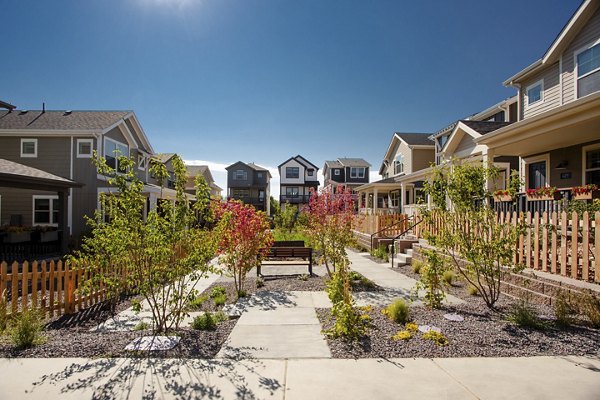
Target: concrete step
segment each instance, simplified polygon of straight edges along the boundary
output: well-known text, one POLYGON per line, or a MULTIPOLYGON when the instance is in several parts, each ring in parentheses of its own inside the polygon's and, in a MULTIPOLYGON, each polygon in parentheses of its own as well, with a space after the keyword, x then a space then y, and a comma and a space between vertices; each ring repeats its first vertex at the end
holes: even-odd
POLYGON ((405 254, 411 257, 412 259, 413 255, 413 249, 411 248, 412 249, 407 249, 405 250, 405 254))
POLYGON ((412 256, 406 254, 400 253, 396 255, 396 263, 400 264, 410 264, 412 259, 412 256))

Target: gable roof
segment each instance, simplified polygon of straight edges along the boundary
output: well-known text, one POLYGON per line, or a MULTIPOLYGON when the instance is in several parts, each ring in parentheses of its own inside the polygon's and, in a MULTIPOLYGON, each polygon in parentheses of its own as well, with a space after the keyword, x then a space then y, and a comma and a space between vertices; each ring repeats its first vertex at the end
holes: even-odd
POLYGON ((414 133, 396 132, 394 137, 397 137, 403 141, 408 145, 413 146, 429 146, 433 147, 434 143, 429 139, 430 133, 414 133))
POLYGON ((10 111, 0 111, 0 130, 74 130, 91 131, 96 130, 100 131, 110 127, 132 113, 131 111, 74 111, 70 112, 64 111, 40 111, 42 110, 28 111, 16 110, 10 111))
POLYGON ((228 170, 239 164, 240 164, 256 171, 261 172, 267 172, 269 178, 273 178, 269 170, 254 163, 245 163, 241 161, 238 161, 234 163, 224 169, 228 170))
POLYGON ((338 158, 338 161, 342 166, 347 167, 371 167, 371 164, 361 158, 338 158))
POLYGON ((462 121, 458 121, 466 125, 481 135, 484 135, 511 124, 511 122, 482 121, 461 120, 462 121))
POLYGON ((279 168, 291 160, 295 160, 302 165, 307 168, 313 168, 316 170, 320 169, 319 168, 300 155, 296 155, 296 156, 291 157, 279 165, 278 164, 278 168, 279 168))
POLYGON ((343 166, 338 160, 334 161, 326 160, 325 163, 325 167, 328 168, 342 168, 343 166))
POLYGON ((155 154, 153 157, 158 160, 162 163, 166 163, 173 158, 176 154, 177 153, 161 153, 159 154, 155 154))
POLYGON ((600 1, 596 0, 584 0, 563 28, 542 57, 524 69, 506 80, 503 84, 506 86, 511 86, 537 71, 542 67, 546 65, 550 65, 558 61, 562 53, 583 27, 600 6, 600 1))

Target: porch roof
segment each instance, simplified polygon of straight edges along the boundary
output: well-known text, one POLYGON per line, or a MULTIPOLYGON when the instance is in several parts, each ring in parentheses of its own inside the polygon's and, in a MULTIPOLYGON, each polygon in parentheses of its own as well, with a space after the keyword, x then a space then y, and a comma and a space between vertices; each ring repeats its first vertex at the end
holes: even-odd
POLYGON ((42 170, 4 159, 0 159, 0 186, 7 187, 27 189, 35 189, 51 191, 65 191, 71 188, 84 186, 83 184, 52 174, 42 170))
POLYGON ((424 180, 431 171, 431 167, 424 169, 405 175, 394 177, 384 179, 359 186, 355 190, 359 192, 363 192, 377 188, 377 189, 392 190, 399 189, 403 183, 411 184, 418 181, 424 180))
POLYGON ((473 140, 476 144, 485 145, 497 155, 516 156, 525 156, 542 153, 561 148, 589 142, 600 139, 599 126, 600 128, 600 91, 527 119, 519 121, 473 140))

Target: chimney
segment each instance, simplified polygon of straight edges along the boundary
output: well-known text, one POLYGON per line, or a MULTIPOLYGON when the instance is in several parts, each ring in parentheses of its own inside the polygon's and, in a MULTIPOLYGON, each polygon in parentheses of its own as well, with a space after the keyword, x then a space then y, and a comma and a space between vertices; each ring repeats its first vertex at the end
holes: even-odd
POLYGON ((43 102, 42 113, 45 113, 45 102, 43 102))

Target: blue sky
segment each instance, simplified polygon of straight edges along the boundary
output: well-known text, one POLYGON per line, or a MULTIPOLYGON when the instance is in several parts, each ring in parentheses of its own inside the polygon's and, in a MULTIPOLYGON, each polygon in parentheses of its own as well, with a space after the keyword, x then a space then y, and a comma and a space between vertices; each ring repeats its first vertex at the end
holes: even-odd
POLYGON ((24 109, 39 109, 44 101, 49 109, 134 110, 157 152, 177 152, 187 160, 210 162, 220 186, 225 187, 221 167, 241 159, 272 167, 299 153, 320 167, 325 160, 344 156, 365 158, 377 169, 394 131, 433 132, 456 120, 484 109, 514 93, 500 83, 541 56, 579 5, 580 0, 508 0, 501 2, 470 0, 394 1, 314 0, 200 0, 0 1, 0 25, 4 34, 0 98, 24 109))

